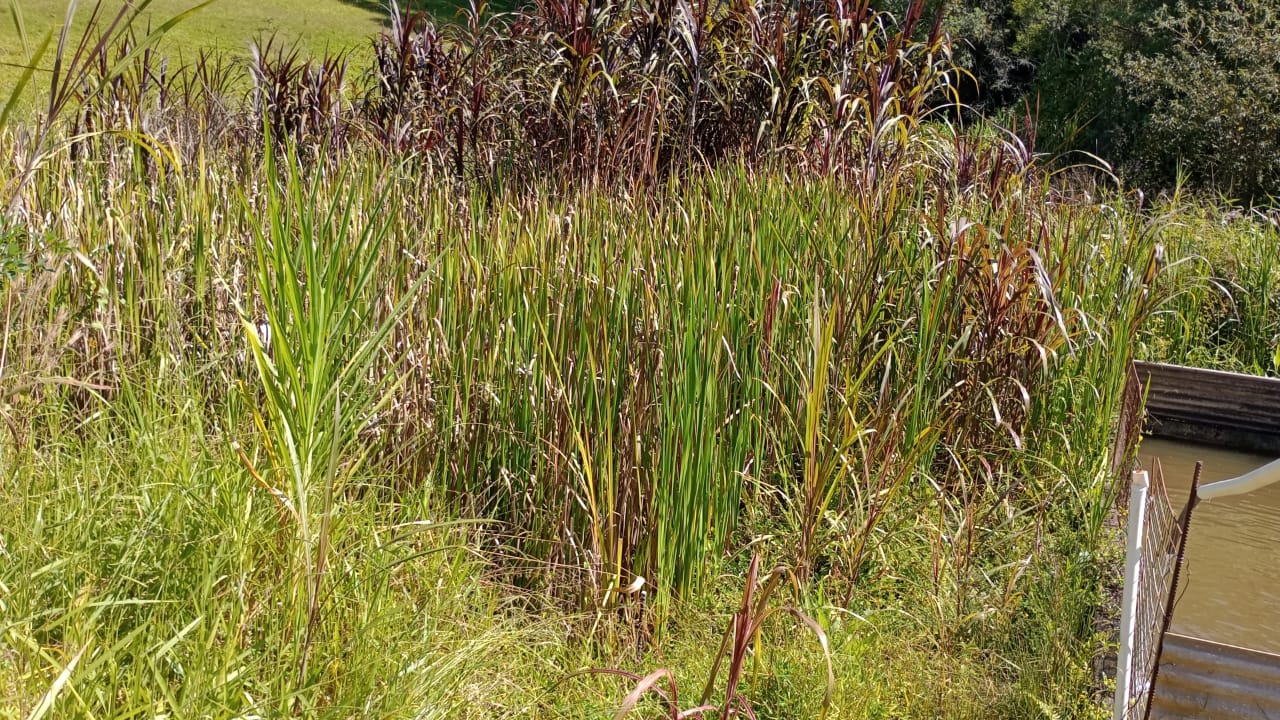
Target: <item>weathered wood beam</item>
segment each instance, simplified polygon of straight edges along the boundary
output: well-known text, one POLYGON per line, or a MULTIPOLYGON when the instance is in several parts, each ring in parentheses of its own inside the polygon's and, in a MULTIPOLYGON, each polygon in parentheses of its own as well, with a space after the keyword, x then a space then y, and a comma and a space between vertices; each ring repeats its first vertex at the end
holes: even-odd
POLYGON ((1178 439, 1267 454, 1280 455, 1280 379, 1172 365, 1140 362, 1135 365, 1139 379, 1147 389, 1146 408, 1147 415, 1146 432, 1154 436, 1178 439))

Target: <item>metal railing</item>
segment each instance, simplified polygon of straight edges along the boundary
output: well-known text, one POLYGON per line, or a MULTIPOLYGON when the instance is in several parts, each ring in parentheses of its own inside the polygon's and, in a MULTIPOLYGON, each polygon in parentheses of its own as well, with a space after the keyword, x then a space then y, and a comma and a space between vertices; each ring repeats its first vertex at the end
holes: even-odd
POLYGON ((1161 468, 1157 461, 1152 473, 1137 471, 1131 475, 1126 544, 1125 581, 1121 609, 1120 640, 1113 716, 1115 720, 1145 720, 1148 716, 1158 671, 1161 639, 1167 627, 1176 585, 1177 568, 1185 544, 1179 521, 1166 495, 1161 468))

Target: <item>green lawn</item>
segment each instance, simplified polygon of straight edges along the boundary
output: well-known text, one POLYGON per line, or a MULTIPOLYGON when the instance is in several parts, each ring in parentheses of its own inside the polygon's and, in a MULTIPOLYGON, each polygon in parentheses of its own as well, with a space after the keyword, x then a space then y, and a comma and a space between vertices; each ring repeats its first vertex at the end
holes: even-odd
MULTIPOLYGON (((188 18, 171 31, 161 47, 175 56, 190 56, 200 48, 216 48, 245 57, 250 43, 256 38, 277 34, 284 39, 299 42, 311 54, 337 49, 361 49, 382 27, 388 14, 384 3, 374 0, 216 0, 212 4, 188 18)), ((67 0, 18 0, 30 43, 36 45, 45 32, 60 26, 66 16, 67 0)), ((19 74, 18 66, 25 64, 25 53, 11 12, 6 2, 4 16, 0 21, 0 80, 0 94, 9 88, 19 74)), ((154 0, 146 15, 155 26, 197 4, 199 0, 154 0)), ((452 18, 460 4, 457 0, 411 0, 415 8, 428 10, 443 18, 452 18)), ((94 2, 79 2, 74 28, 82 30, 92 11, 94 2)), ((105 0, 103 14, 109 16, 121 6, 121 0, 105 0)))

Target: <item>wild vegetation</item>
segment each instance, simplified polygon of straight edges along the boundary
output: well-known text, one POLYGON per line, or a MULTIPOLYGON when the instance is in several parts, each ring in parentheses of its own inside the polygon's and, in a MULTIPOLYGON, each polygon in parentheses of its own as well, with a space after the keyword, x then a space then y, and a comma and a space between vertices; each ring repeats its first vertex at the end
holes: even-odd
MULTIPOLYGON (((0 387, 0 718, 253 717, 1091 717, 1104 713, 1107 587, 1115 582, 1109 521, 1119 488, 1114 433, 1133 356, 1190 357, 1212 336, 1215 362, 1258 363, 1275 349, 1271 275, 1226 241, 1205 251, 1196 229, 1217 222, 1175 195, 1154 210, 1114 186, 1067 183, 1040 166, 1028 125, 965 124, 950 108, 959 76, 939 21, 917 2, 895 17, 863 4, 545 1, 508 16, 474 5, 459 23, 436 26, 424 15, 397 16, 361 65, 264 41, 244 68, 205 54, 187 65, 164 65, 155 45, 171 24, 149 31, 101 6, 85 32, 31 38, 29 65, 3 114, 0 387)), ((1274 260, 1276 229, 1266 217, 1242 215, 1221 231, 1274 260)))
POLYGON ((945 28, 957 37, 957 55, 974 74, 964 93, 965 101, 992 114, 1033 110, 1041 125, 1044 148, 1079 161, 1084 152, 1112 163, 1131 185, 1168 191, 1191 182, 1196 188, 1263 205, 1280 193, 1280 15, 1271 0, 1136 0, 1132 2, 1073 0, 960 0, 936 5, 946 8, 945 28))

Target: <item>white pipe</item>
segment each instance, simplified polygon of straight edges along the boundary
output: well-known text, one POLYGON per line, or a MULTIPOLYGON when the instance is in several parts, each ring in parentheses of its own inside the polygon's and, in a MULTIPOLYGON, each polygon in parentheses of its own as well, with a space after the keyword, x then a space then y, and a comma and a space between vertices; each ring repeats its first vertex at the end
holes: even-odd
POLYGON ((1131 698, 1130 678, 1133 672, 1133 659, 1138 599, 1138 582, 1143 544, 1143 529, 1145 525, 1146 503, 1149 486, 1149 478, 1146 471, 1136 471, 1131 474, 1131 485, 1128 512, 1125 565, 1125 575, 1119 633, 1120 644, 1117 661, 1116 687, 1113 709, 1113 720, 1126 720, 1131 698))
POLYGON ((1205 500, 1248 493, 1280 481, 1280 460, 1276 460, 1241 476, 1200 486, 1197 493, 1198 498, 1205 500))

